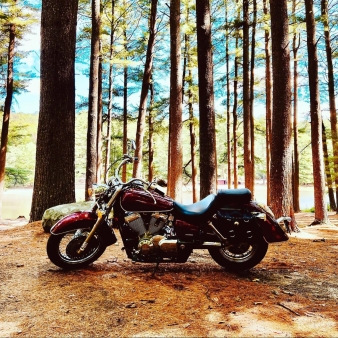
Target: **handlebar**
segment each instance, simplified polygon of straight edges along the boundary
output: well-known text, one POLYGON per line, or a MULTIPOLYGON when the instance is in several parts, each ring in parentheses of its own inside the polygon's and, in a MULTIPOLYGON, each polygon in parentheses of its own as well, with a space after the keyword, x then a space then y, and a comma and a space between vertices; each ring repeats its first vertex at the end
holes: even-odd
POLYGON ((168 186, 165 180, 157 180, 152 182, 148 182, 140 178, 133 178, 131 179, 127 182, 123 182, 120 177, 119 174, 120 170, 122 166, 128 163, 132 163, 136 161, 138 161, 138 157, 133 157, 127 154, 124 154, 121 162, 115 170, 115 178, 118 182, 120 185, 125 186, 129 185, 134 182, 138 181, 147 186, 147 188, 144 188, 147 192, 149 188, 150 188, 152 184, 157 184, 163 187, 164 187, 168 186))

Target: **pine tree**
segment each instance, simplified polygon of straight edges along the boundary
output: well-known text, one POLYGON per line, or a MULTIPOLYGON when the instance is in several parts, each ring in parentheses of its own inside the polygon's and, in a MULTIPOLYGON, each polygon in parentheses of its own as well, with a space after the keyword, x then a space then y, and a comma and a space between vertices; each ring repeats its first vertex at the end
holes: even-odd
POLYGON ((41 87, 39 121, 37 137, 36 162, 35 176, 30 221, 41 220, 45 210, 53 206, 75 201, 75 169, 74 165, 75 155, 75 73, 74 69, 78 0, 43 0, 41 19, 41 87))

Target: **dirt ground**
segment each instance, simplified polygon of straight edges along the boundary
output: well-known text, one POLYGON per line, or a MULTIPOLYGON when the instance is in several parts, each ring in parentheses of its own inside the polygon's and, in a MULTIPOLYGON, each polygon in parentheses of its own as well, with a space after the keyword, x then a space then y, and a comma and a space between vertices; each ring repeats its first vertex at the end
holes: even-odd
POLYGON ((313 216, 309 214, 297 214, 298 223, 302 230, 287 242, 270 245, 267 256, 259 265, 249 271, 237 274, 226 272, 213 262, 206 251, 196 251, 186 264, 162 264, 153 277, 154 264, 132 264, 121 250, 121 244, 109 247, 101 258, 86 269, 68 272, 63 271, 52 264, 47 257, 45 248, 48 235, 44 233, 39 222, 21 226, 0 226, 0 308, 0 337, 189 337, 338 337, 338 282, 337 273, 338 241, 338 216, 330 214, 332 224, 328 226, 304 227, 312 222, 313 216))

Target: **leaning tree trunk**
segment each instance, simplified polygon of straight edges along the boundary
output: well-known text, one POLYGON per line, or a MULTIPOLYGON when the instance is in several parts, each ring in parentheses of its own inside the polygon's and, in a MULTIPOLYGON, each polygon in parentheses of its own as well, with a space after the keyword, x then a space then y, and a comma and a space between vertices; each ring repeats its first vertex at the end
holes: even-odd
POLYGON ((170 5, 170 60, 171 64, 170 75, 170 89, 169 126, 168 173, 170 172, 167 192, 169 196, 176 200, 181 201, 182 197, 182 172, 183 164, 182 141, 182 83, 181 66, 180 62, 181 58, 180 18, 180 0, 171 0, 170 5))
POLYGON ((88 115, 87 138, 87 158, 86 171, 85 194, 85 199, 90 200, 89 189, 96 181, 97 167, 97 138, 98 130, 97 125, 98 115, 99 75, 100 40, 100 0, 92 0, 92 22, 91 45, 90 70, 89 85, 89 98, 88 115))
MULTIPOLYGON (((265 64, 266 76, 265 82, 266 98, 266 154, 267 186, 267 205, 270 205, 271 201, 270 192, 270 176, 271 154, 271 144, 272 112, 272 89, 271 66, 270 41, 270 30, 267 26, 265 29, 265 58, 266 66, 265 64)), ((268 12, 267 4, 267 0, 264 0, 263 3, 265 16, 267 16, 268 12)))
POLYGON ((7 60, 8 58, 7 67, 6 97, 5 101, 3 119, 1 135, 0 161, 0 220, 2 213, 2 200, 4 188, 5 180, 5 171, 7 148, 8 141, 9 123, 10 119, 11 107, 13 95, 13 70, 15 50, 15 46, 16 26, 13 22, 9 26, 9 38, 8 51, 7 60))
POLYGON ((41 57, 40 62, 41 86, 39 119, 37 137, 35 176, 30 221, 41 220, 45 210, 56 205, 74 202, 75 198, 75 79, 74 63, 75 59, 76 31, 78 0, 46 0, 42 2, 41 23, 41 57))
MULTIPOLYGON (((331 43, 329 24, 328 9, 328 0, 321 0, 322 21, 324 26, 324 33, 326 49, 326 53, 328 69, 328 86, 329 96, 330 118, 331 128, 332 144, 334 159, 334 176, 336 192, 336 202, 338 205, 338 140, 337 121, 337 117, 335 95, 335 85, 334 76, 333 61, 331 43)), ((338 214, 338 208, 337 211, 338 214)))
POLYGON ((316 43, 316 37, 315 20, 313 10, 313 0, 305 0, 307 36, 308 56, 308 72, 309 76, 310 98, 311 131, 312 156, 314 188, 315 219, 312 224, 318 224, 327 223, 328 219, 325 200, 325 187, 323 159, 322 136, 322 121, 320 107, 318 68, 318 61, 316 43))
POLYGON ((287 0, 270 0, 271 29, 272 43, 273 92, 273 109, 271 147, 271 168, 270 177, 271 199, 271 207, 276 217, 285 216, 289 216, 293 217, 292 228, 296 228, 294 217, 292 198, 292 178, 291 127, 291 90, 290 57, 288 28, 287 0))
POLYGON ((200 128, 200 197, 201 199, 216 191, 217 166, 216 155, 215 115, 214 108, 213 70, 212 46, 211 39, 211 21, 209 0, 196 0, 197 32, 198 71, 199 87, 200 128))
POLYGON ((150 80, 152 71, 153 59, 153 53, 155 42, 156 33, 155 30, 158 0, 152 0, 151 3, 150 21, 149 28, 149 36, 147 50, 145 67, 143 76, 141 92, 140 99, 139 112, 137 125, 136 138, 136 146, 135 155, 139 160, 134 162, 133 173, 133 177, 142 177, 142 165, 144 136, 145 128, 145 121, 147 105, 147 100, 150 80))
POLYGON ((254 190, 254 179, 252 169, 252 161, 251 134, 252 128, 251 128, 250 105, 250 93, 249 70, 249 0, 243 0, 243 118, 244 140, 244 160, 245 182, 245 186, 253 192, 254 190))

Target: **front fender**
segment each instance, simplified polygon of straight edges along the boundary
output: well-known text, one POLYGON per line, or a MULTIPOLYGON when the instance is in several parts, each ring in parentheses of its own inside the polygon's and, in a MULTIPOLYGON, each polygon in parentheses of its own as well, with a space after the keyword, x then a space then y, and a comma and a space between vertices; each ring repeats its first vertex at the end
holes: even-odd
POLYGON ((50 233, 54 235, 58 235, 64 233, 70 232, 79 229, 91 228, 95 223, 97 219, 97 215, 95 213, 87 211, 79 211, 64 217, 60 220, 51 228, 50 233))
MULTIPOLYGON (((98 217, 95 213, 91 212, 84 211, 80 211, 66 216, 60 220, 51 228, 50 233, 53 235, 58 235, 74 231, 80 229, 91 229, 96 222, 98 217)), ((97 231, 100 235, 102 239, 104 244, 107 246, 111 245, 117 242, 116 236, 114 232, 108 225, 105 220, 101 225, 97 231)))

